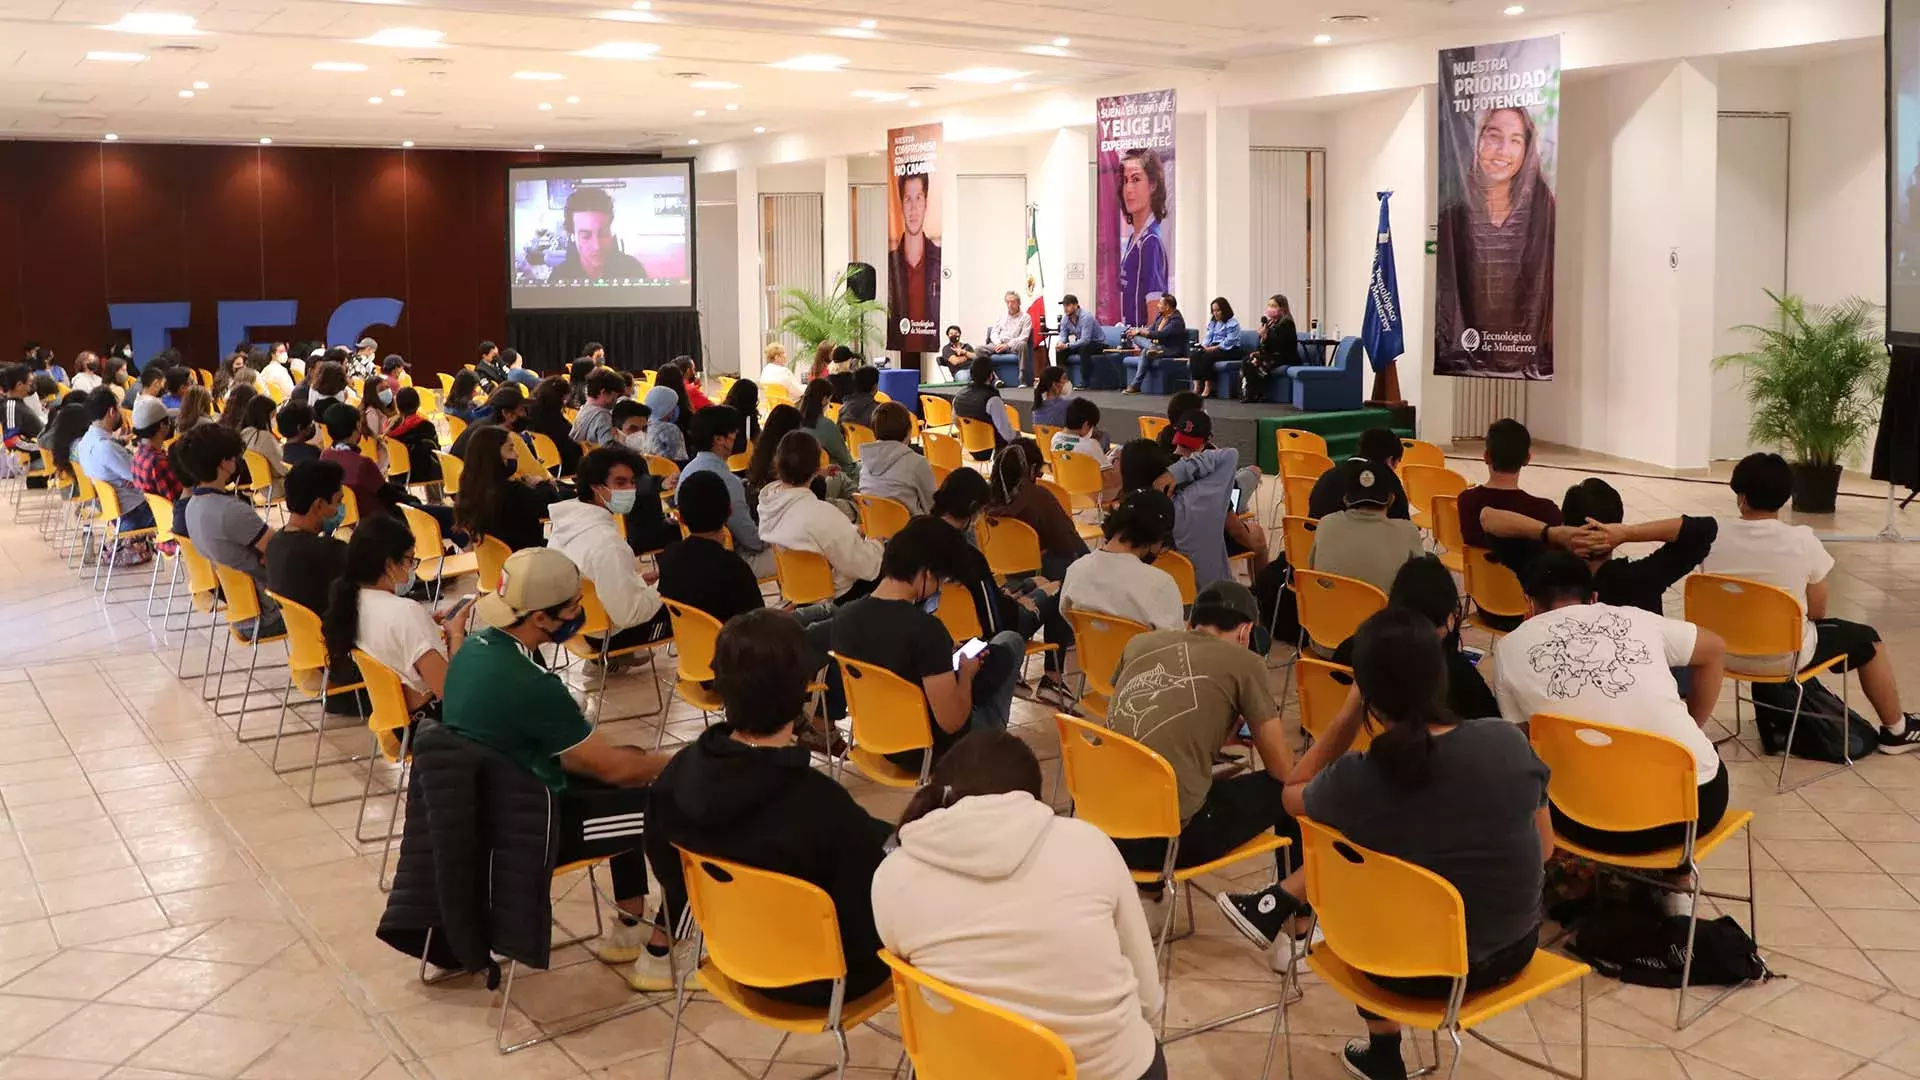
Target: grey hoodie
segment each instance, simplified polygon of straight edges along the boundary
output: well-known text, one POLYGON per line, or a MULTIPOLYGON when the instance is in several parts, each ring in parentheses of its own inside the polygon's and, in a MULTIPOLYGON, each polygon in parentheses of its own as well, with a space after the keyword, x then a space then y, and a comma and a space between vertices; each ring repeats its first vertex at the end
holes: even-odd
POLYGON ((860 475, 858 490, 864 494, 894 499, 905 505, 909 513, 916 516, 930 513, 935 486, 932 470, 925 457, 905 443, 877 439, 860 447, 860 475))

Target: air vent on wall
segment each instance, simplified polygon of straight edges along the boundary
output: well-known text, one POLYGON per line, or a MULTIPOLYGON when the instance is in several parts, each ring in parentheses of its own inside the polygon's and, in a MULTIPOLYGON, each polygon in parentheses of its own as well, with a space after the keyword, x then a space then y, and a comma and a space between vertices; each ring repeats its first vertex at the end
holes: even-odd
POLYGON ((153 52, 176 54, 199 54, 213 51, 212 46, 185 42, 169 42, 152 47, 153 52))
POLYGON ((46 90, 39 95, 39 102, 53 104, 87 104, 94 100, 95 95, 76 90, 46 90))
POLYGON ((1327 17, 1322 21, 1335 24, 1348 25, 1366 24, 1376 21, 1374 16, 1362 14, 1341 14, 1327 17))

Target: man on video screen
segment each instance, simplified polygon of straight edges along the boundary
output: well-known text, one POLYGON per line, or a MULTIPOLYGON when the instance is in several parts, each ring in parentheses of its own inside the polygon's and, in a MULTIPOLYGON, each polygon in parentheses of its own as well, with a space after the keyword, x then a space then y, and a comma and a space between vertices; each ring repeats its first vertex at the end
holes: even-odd
POLYGON ((613 233, 614 207, 610 194, 599 188, 581 187, 570 193, 565 203, 563 223, 570 240, 569 253, 565 261, 553 269, 548 279, 548 284, 569 284, 608 280, 641 280, 648 276, 640 260, 619 250, 613 233))

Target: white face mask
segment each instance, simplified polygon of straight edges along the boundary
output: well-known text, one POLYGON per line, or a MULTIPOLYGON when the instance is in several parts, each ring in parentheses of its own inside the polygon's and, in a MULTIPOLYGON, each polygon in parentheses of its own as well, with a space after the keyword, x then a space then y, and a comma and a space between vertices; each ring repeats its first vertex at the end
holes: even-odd
POLYGON ((646 430, 640 430, 622 434, 619 438, 624 445, 637 452, 645 452, 646 438, 646 430))

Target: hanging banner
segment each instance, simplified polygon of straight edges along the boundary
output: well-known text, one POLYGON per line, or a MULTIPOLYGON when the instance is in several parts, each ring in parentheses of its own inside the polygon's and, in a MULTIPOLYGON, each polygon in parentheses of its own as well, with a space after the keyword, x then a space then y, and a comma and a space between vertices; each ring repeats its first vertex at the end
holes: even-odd
POLYGON ((888 315, 887 348, 904 352, 934 352, 940 348, 941 253, 937 233, 941 219, 938 200, 937 159, 944 125, 935 123, 888 130, 889 164, 893 180, 889 194, 888 315))
POLYGON ((1099 323, 1144 326, 1153 320, 1147 303, 1172 290, 1174 241, 1172 211, 1174 206, 1176 93, 1170 89, 1098 99, 1098 166, 1095 315, 1099 323))
POLYGON ((1558 107, 1561 67, 1558 36, 1441 51, 1439 55, 1438 219, 1434 370, 1441 375, 1549 380, 1553 374, 1553 287, 1558 107))
POLYGON ((1360 335, 1376 376, 1374 392, 1370 400, 1396 402, 1400 400, 1395 360, 1404 353, 1404 334, 1390 221, 1389 203, 1391 191, 1376 192, 1380 203, 1380 214, 1376 232, 1376 248, 1368 290, 1368 300, 1360 335))

